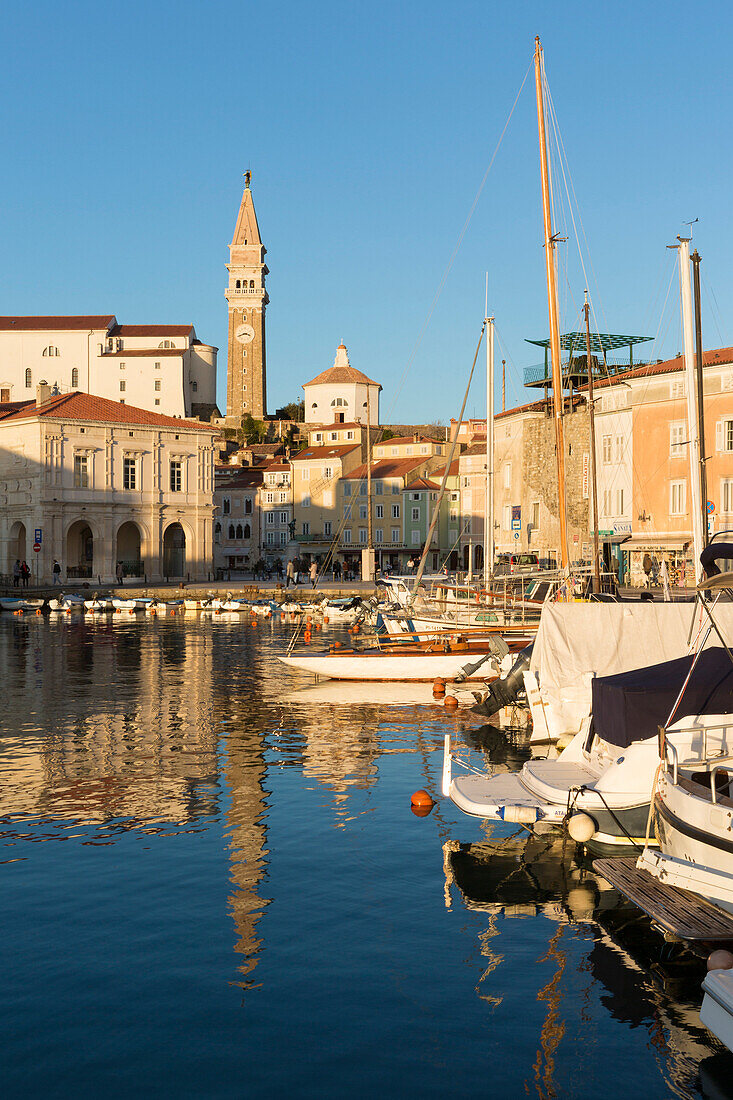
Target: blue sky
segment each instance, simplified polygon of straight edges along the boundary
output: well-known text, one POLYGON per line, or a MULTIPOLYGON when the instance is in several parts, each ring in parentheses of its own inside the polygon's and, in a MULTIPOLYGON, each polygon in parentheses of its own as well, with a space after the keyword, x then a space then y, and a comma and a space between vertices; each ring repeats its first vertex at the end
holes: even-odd
MULTIPOLYGON (((352 363, 383 383, 383 420, 443 421, 457 413, 484 310, 485 271, 507 369, 509 402, 525 400, 520 371, 539 357, 523 339, 547 334, 534 89, 530 74, 452 270, 416 354, 410 356, 531 58, 535 33, 543 38, 547 73, 589 250, 585 258, 600 328, 656 336, 654 358, 676 353, 680 345, 675 282, 663 310, 674 259, 665 246, 696 216, 694 242, 703 256, 705 346, 733 343, 731 72, 728 44, 733 18, 724 3, 451 3, 138 3, 104 6, 83 2, 6 7, 4 14, 2 247, 2 313, 116 313, 120 322, 195 322, 199 337, 220 347, 220 397, 223 409, 226 360, 225 263, 247 166, 268 256, 268 402, 270 410, 301 395, 300 385, 331 364, 339 341, 347 343, 352 363)), ((572 234, 561 258, 562 328, 578 327, 584 280, 572 234)), ((480 414, 485 400, 481 378, 469 398, 468 412, 480 414)))

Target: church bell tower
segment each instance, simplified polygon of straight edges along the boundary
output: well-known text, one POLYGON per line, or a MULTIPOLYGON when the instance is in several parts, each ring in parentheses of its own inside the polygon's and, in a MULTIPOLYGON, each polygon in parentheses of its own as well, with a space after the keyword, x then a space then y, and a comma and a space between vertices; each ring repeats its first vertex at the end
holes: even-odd
POLYGON ((263 419, 266 414, 265 310, 269 300, 265 286, 265 277, 269 272, 264 260, 266 249, 262 244, 251 192, 251 176, 249 170, 245 175, 245 185, 233 238, 230 246, 229 279, 226 291, 229 312, 227 390, 227 424, 231 427, 239 427, 243 416, 248 414, 257 419, 263 419))

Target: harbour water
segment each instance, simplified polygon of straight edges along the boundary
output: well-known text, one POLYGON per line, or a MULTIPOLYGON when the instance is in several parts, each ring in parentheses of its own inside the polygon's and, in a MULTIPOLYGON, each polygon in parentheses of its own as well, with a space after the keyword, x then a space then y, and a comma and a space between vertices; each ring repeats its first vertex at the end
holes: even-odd
POLYGON ((521 767, 524 749, 465 711, 450 717, 440 706, 417 704, 385 685, 314 692, 275 660, 289 634, 286 625, 222 616, 146 619, 119 615, 97 621, 0 616, 3 703, 0 713, 0 962, 3 978, 3 1096, 368 1097, 377 1095, 591 1097, 733 1096, 733 1059, 699 1023, 703 963, 675 952, 556 840, 466 818, 442 799, 428 818, 410 813, 411 791, 439 789, 442 740, 447 727, 500 766, 521 767))

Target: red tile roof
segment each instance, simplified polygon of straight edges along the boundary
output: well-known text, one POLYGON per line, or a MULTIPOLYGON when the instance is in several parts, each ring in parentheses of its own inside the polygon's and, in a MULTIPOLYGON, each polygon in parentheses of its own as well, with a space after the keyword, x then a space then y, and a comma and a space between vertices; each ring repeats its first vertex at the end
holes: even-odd
POLYGON ((406 490, 440 490, 440 484, 437 484, 431 480, 423 477, 419 477, 406 486, 406 490))
POLYGON ((360 448, 360 443, 350 443, 346 444, 340 444, 326 445, 306 448, 291 456, 291 461, 306 459, 316 459, 330 457, 341 457, 360 448))
MULTIPOLYGON (((459 475, 459 459, 455 459, 451 464, 448 476, 451 477, 459 475)), ((433 471, 435 478, 441 481, 444 475, 445 466, 433 471)))
MULTIPOLYGON (((429 456, 413 456, 408 458, 381 459, 372 462, 371 476, 374 480, 386 477, 404 477, 417 467, 423 464, 429 456)), ((361 480, 367 476, 367 464, 362 464, 349 474, 345 475, 345 479, 361 480)))
MULTIPOLYGON (((635 379, 683 370, 684 366, 684 359, 681 355, 659 363, 639 367, 605 379, 594 381, 594 388, 603 387, 624 382, 630 379, 635 379)), ((733 363, 733 347, 703 351, 703 367, 733 363)))
POLYGON ((257 488, 263 484, 263 476, 261 468, 254 468, 250 467, 237 469, 235 473, 229 474, 230 467, 215 467, 215 492, 229 491, 231 489, 238 489, 257 488))
POLYGON ((349 365, 350 366, 334 366, 322 372, 309 382, 303 385, 303 387, 319 384, 332 384, 365 383, 371 385, 378 385, 381 391, 382 386, 371 379, 357 369, 349 365))
POLYGON ((403 436, 399 437, 393 437, 382 440, 374 446, 387 446, 401 444, 406 444, 429 443, 433 444, 444 445, 444 441, 440 441, 426 436, 419 436, 417 440, 412 436, 403 436))
POLYGON ((0 330, 7 331, 49 331, 53 330, 78 331, 93 329, 108 329, 111 324, 116 323, 115 315, 99 315, 43 316, 0 316, 0 330))
POLYGON ((181 325, 164 325, 160 324, 146 325, 122 325, 116 324, 110 335, 115 336, 141 337, 148 336, 166 337, 178 335, 186 336, 194 330, 193 324, 181 325))
POLYGON ((51 398, 39 408, 34 401, 28 402, 11 414, 2 418, 2 424, 12 420, 25 420, 44 417, 74 421, 92 421, 128 425, 136 424, 153 427, 161 427, 205 431, 213 435, 216 430, 210 425, 155 413, 129 405, 76 391, 51 398))

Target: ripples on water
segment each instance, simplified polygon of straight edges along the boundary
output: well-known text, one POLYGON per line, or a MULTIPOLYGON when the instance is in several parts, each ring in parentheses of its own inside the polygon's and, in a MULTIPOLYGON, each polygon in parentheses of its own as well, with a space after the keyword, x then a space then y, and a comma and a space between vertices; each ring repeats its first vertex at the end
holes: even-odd
POLYGON ((119 616, 99 621, 0 616, 4 703, 0 712, 0 962, 3 974, 3 1092, 13 1096, 232 1096, 363 1096, 404 1094, 575 1097, 733 1096, 733 1063, 699 1022, 701 964, 672 954, 644 920, 555 840, 468 819, 442 800, 425 820, 410 814, 409 795, 417 786, 438 790, 443 733, 449 728, 495 766, 519 769, 527 750, 466 712, 448 717, 423 688, 324 684, 314 687, 281 668, 275 657, 288 636, 285 626, 222 616, 149 620, 119 616))

